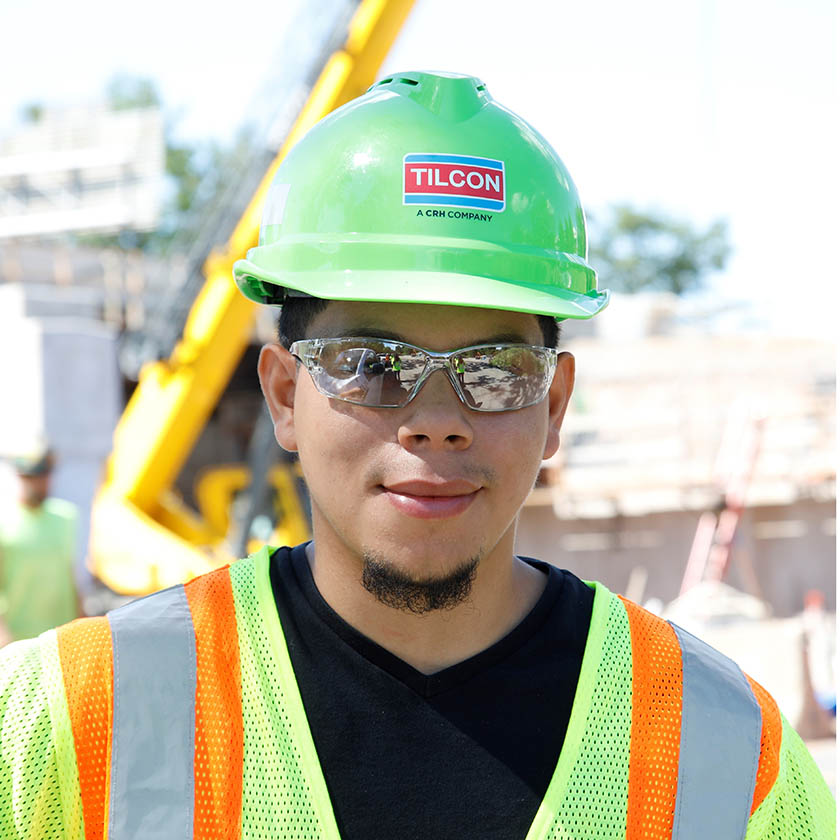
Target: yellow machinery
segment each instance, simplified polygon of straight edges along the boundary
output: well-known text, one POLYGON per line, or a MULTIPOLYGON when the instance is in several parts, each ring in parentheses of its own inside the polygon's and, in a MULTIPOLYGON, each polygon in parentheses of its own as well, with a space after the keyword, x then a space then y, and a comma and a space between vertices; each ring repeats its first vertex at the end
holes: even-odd
MULTIPOLYGON (((122 594, 140 595, 184 581, 233 559, 224 545, 229 522, 228 501, 250 481, 244 466, 211 471, 195 488, 202 514, 189 509, 171 488, 247 346, 253 327, 256 307, 239 293, 232 280, 232 263, 257 244, 262 206, 274 173, 287 152, 304 133, 326 114, 365 91, 375 80, 375 76, 410 11, 414 0, 362 0, 353 16, 344 46, 331 55, 285 142, 225 245, 209 254, 204 266, 205 282, 191 309, 182 336, 168 360, 147 364, 140 373, 139 383, 117 427, 104 483, 95 500, 91 521, 90 570, 109 587, 122 594)), ((267 476, 283 501, 284 511, 275 536, 291 545, 306 538, 307 523, 295 490, 293 473, 288 466, 278 465, 267 476)))

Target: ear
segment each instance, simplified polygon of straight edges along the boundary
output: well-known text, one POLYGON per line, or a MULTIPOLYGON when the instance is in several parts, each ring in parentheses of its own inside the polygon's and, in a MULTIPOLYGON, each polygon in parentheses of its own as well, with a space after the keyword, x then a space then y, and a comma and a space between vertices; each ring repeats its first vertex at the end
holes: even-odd
POLYGON ((558 355, 557 367, 548 394, 549 420, 546 442, 543 458, 548 459, 558 450, 560 442, 560 431, 573 388, 575 377, 575 359, 569 352, 563 352, 558 355))
POLYGON ((262 346, 258 364, 258 371, 261 388, 274 424, 275 437, 279 445, 287 451, 297 451, 297 445, 294 422, 294 402, 297 379, 297 360, 280 344, 273 343, 262 346))

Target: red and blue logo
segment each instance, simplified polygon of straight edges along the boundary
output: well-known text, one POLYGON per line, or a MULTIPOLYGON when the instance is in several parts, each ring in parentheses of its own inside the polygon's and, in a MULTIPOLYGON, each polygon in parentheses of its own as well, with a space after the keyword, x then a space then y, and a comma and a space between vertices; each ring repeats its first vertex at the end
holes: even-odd
POLYGON ((403 186, 404 190, 403 203, 409 205, 451 206, 484 210, 503 211, 505 206, 505 174, 503 161, 484 158, 450 154, 411 153, 404 156, 403 186))

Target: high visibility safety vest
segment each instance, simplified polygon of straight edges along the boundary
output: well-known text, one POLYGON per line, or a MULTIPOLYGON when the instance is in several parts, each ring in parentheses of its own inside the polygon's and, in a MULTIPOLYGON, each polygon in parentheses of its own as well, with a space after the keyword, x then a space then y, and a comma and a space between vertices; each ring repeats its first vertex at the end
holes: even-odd
MULTIPOLYGON (((255 556, 120 608, 105 617, 80 620, 9 648, 0 667, 0 837, 76 840, 231 840, 241 838, 339 840, 338 830, 278 618, 268 574, 269 549, 255 556)), ((834 837, 832 797, 812 760, 767 693, 723 656, 689 634, 595 584, 594 607, 579 682, 563 748, 544 799, 526 839, 742 840, 834 837)))

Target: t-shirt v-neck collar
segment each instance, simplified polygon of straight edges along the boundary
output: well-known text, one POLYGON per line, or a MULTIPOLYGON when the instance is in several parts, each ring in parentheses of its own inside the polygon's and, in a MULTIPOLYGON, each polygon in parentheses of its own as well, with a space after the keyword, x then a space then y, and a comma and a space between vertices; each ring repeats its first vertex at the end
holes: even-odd
MULTIPOLYGON (((300 765, 308 784, 317 817, 324 827, 323 835, 331 840, 340 840, 330 798, 320 765, 295 677, 271 586, 269 567, 271 562, 270 551, 266 549, 249 559, 252 569, 241 573, 246 582, 251 578, 258 610, 262 617, 262 630, 267 642, 264 654, 256 658, 260 667, 277 676, 264 682, 267 693, 265 702, 283 706, 300 760, 300 765)), ((584 737, 596 700, 596 687, 609 680, 604 657, 604 649, 610 625, 614 623, 610 613, 616 598, 601 584, 587 583, 595 593, 583 657, 565 740, 547 790, 524 840, 548 840, 559 808, 566 802, 571 779, 583 748, 584 737)))
POLYGON ((420 695, 429 698, 443 693, 460 685, 506 658, 528 641, 544 624, 562 592, 564 580, 562 575, 547 563, 527 558, 522 558, 549 577, 538 601, 526 616, 509 633, 486 649, 469 658, 430 675, 422 673, 354 628, 333 610, 322 596, 315 583, 307 557, 304 544, 291 549, 291 562, 293 573, 307 604, 324 624, 358 654, 420 695))

